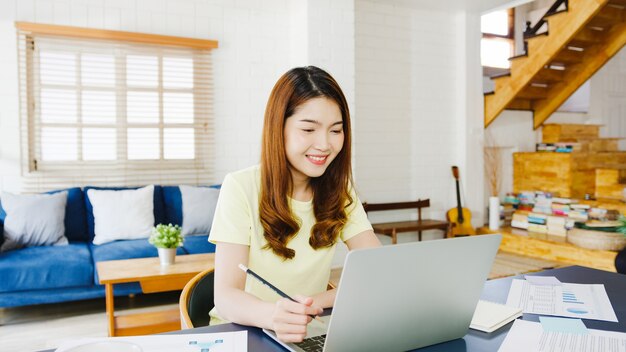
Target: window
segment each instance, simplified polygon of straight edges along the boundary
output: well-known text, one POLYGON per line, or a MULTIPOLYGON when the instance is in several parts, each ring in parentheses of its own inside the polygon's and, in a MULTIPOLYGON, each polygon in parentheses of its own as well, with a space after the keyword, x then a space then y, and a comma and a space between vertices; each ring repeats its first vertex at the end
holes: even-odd
MULTIPOLYGON (((211 79, 209 50, 193 48, 139 43, 120 40, 101 40, 32 34, 26 31, 18 31, 22 96, 22 142, 25 158, 25 170, 27 174, 54 174, 58 177, 71 174, 74 179, 77 173, 90 184, 98 184, 100 175, 121 180, 117 184, 135 183, 124 176, 141 171, 142 175, 158 174, 166 170, 185 170, 198 173, 208 173, 211 162, 211 79)), ((171 173, 168 180, 158 179, 159 183, 176 182, 171 173)))
POLYGON ((481 30, 483 34, 481 42, 481 58, 482 66, 501 68, 509 68, 510 64, 508 59, 513 56, 514 50, 513 42, 514 34, 513 24, 514 16, 514 9, 495 11, 481 17, 481 30))

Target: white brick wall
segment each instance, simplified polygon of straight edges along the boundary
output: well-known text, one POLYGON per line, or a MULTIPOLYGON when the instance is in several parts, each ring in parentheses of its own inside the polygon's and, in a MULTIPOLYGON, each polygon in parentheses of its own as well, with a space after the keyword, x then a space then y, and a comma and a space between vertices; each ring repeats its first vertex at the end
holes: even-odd
POLYGON ((4 0, 0 5, 0 34, 2 49, 0 60, 0 135, 5 137, 0 141, 0 189, 18 191, 20 186, 17 89, 15 32, 14 21, 24 21, 190 37, 219 40, 219 48, 213 52, 215 85, 214 109, 216 137, 215 142, 215 182, 220 182, 226 173, 257 163, 259 159, 261 130, 266 101, 272 87, 279 76, 293 66, 313 64, 324 68, 332 73, 344 89, 350 105, 354 111, 354 1, 270 0, 261 1, 249 0, 156 0, 72 0, 4 0), (293 16, 301 21, 292 21, 293 16))
MULTIPOLYGON (((467 88, 475 85, 480 91, 480 82, 468 80, 468 53, 473 44, 466 44, 467 16, 441 10, 423 10, 363 0, 270 0, 261 2, 252 0, 122 0, 25 0, 11 0, 0 3, 0 36, 3 48, 0 64, 0 135, 0 189, 19 190, 19 154, 15 50, 15 30, 12 22, 17 20, 184 36, 219 40, 220 47, 213 52, 215 81, 216 183, 228 172, 258 162, 262 122, 266 100, 273 84, 280 75, 293 66, 312 64, 325 68, 335 76, 346 94, 353 116, 355 178, 363 200, 373 202, 431 198, 432 208, 426 216, 443 218, 446 210, 454 205, 454 183, 449 169, 454 163, 464 167, 470 154, 466 147, 482 136, 472 123, 467 123, 467 110, 474 107, 467 88)), ((461 170, 469 178, 471 171, 461 170)))
MULTIPOLYGON (((465 24, 455 13, 422 10, 363 0, 356 0, 356 113, 357 117, 355 177, 362 199, 371 202, 381 202, 431 198, 431 209, 423 215, 442 219, 447 209, 454 205, 454 183, 451 172, 451 165, 460 163, 464 156, 457 153, 458 143, 456 135, 465 133, 464 124, 457 123, 465 118, 465 80, 458 78, 467 72, 457 64, 466 58, 465 46, 459 47, 457 43, 465 29, 465 24)), ((373 213, 371 220, 386 219, 391 215, 373 213)), ((400 218, 416 214, 410 213, 395 215, 400 218)))
POLYGON ((0 65, 0 189, 16 191, 20 190, 19 145, 19 131, 15 34, 14 21, 24 21, 116 30, 132 31, 219 40, 220 47, 213 53, 215 85, 214 112, 216 119, 216 182, 220 182, 226 173, 259 162, 260 134, 266 100, 275 81, 280 75, 291 67, 289 60, 289 15, 289 2, 285 0, 271 0, 260 2, 252 0, 231 1, 159 0, 103 0, 99 1, 79 0, 68 1, 56 0, 4 0, 0 5, 0 33, 2 52, 0 65))
POLYGON ((18 85, 17 56, 15 52, 16 44, 16 36, 13 21, 13 13, 15 13, 15 2, 3 3, 4 8, 0 9, 0 41, 3 47, 0 51, 0 190, 9 189, 17 189, 20 184, 20 174, 19 107, 17 95, 18 85))

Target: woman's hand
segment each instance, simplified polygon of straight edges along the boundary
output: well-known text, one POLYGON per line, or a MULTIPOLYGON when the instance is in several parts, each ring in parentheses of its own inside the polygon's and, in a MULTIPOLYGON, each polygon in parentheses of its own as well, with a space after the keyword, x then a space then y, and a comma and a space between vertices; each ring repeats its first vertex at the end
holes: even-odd
POLYGON ((276 302, 274 311, 272 317, 272 328, 275 332, 280 340, 286 342, 300 342, 306 337, 308 324, 312 320, 311 316, 315 316, 322 313, 323 309, 313 304, 314 302, 313 298, 304 296, 294 296, 293 298, 298 302, 294 302, 286 298, 283 298, 276 302))

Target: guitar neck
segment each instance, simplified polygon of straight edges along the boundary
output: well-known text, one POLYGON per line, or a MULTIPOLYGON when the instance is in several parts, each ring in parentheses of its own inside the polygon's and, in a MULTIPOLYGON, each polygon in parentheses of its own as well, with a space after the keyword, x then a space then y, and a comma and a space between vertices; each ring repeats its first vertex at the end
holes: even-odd
POLYGON ((456 187, 457 207, 457 218, 459 223, 463 223, 464 221, 462 209, 461 205, 460 190, 459 181, 457 178, 456 183, 456 187))

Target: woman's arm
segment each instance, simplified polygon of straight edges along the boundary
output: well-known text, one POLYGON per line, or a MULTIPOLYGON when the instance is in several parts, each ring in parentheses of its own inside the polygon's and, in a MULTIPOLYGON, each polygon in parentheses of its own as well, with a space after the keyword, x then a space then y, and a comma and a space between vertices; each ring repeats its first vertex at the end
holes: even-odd
POLYGON ((378 238, 372 230, 367 230, 356 235, 352 237, 345 242, 349 250, 368 248, 380 247, 381 244, 378 238))
MULTIPOLYGON (((372 230, 367 230, 356 235, 352 237, 345 242, 349 250, 368 248, 380 247, 381 243, 380 242, 372 230)), ((314 301, 316 305, 324 308, 328 308, 333 306, 335 301, 336 293, 337 289, 331 289, 313 296, 314 301)))
POLYGON ((300 302, 298 303, 283 298, 275 303, 265 302, 244 291, 247 274, 238 268, 239 263, 248 265, 248 259, 249 247, 245 245, 222 242, 217 242, 215 260, 215 305, 220 315, 225 319, 235 323, 274 330, 277 334, 278 338, 286 342, 300 342, 306 335, 306 326, 311 320, 310 315, 316 315, 321 314, 322 310, 319 306, 313 304, 313 299, 309 297, 298 296, 292 297, 300 302))

